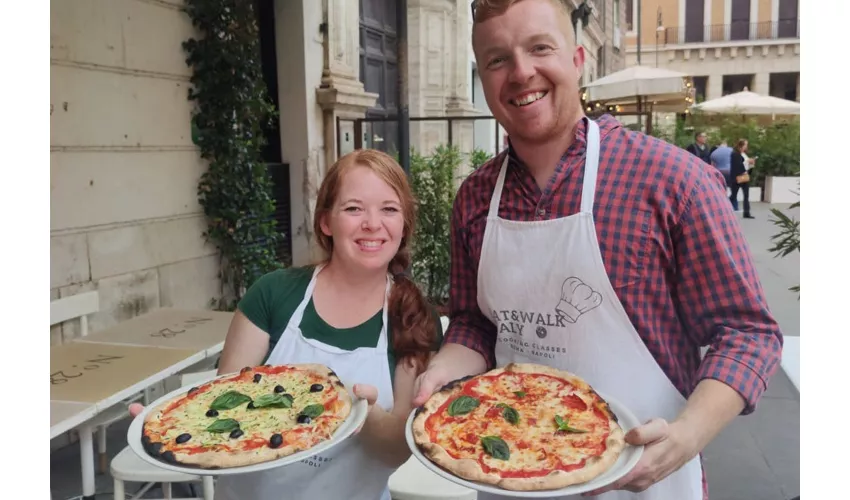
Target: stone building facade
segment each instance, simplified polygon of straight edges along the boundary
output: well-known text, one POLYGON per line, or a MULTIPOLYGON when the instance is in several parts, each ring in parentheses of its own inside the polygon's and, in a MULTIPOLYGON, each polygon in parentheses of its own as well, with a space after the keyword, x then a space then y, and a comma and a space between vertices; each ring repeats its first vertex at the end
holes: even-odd
MULTIPOLYGON (((79 0, 51 3, 51 300, 90 290, 99 291, 101 311, 89 319, 92 332, 159 307, 206 308, 220 293, 218 252, 202 236, 207 224, 197 200, 197 184, 205 166, 191 138, 191 105, 186 96, 190 75, 181 43, 197 34, 184 10, 184 0, 79 0)), ((355 146, 353 119, 395 117, 399 100, 396 85, 398 72, 396 0, 254 0, 261 34, 265 80, 280 112, 279 124, 271 131, 268 164, 275 180, 279 222, 284 234, 288 264, 303 265, 314 258, 311 230, 316 190, 328 166, 355 146)), ((470 42, 470 0, 407 0, 409 110, 412 117, 489 116, 476 77, 470 42)), ((622 34, 618 34, 617 0, 596 1, 588 25, 578 36, 588 52, 588 79, 622 67, 622 34)), ((494 121, 455 122, 451 140, 467 152, 476 146, 495 152, 496 133, 494 121)), ((446 121, 411 121, 411 145, 424 153, 449 139, 446 121)), ((363 146, 392 150, 396 139, 394 122, 363 123, 363 146)), ((52 329, 53 342, 77 335, 72 324, 52 329)), ((564 0, 576 8, 580 2, 564 0)))
POLYGON ((627 41, 627 64, 633 65, 638 63, 681 71, 693 77, 697 101, 715 99, 747 88, 762 95, 771 95, 791 100, 800 101, 800 61, 799 0, 642 0, 640 21, 641 35, 640 52, 637 44, 638 0, 621 0, 627 4, 626 23, 628 28, 627 41))

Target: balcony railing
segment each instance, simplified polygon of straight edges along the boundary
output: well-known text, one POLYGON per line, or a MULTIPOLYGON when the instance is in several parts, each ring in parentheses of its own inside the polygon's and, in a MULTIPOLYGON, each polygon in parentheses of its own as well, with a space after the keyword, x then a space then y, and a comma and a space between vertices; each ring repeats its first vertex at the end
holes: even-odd
POLYGON ((658 42, 668 45, 699 43, 708 43, 787 39, 799 39, 799 20, 782 20, 776 22, 770 21, 755 23, 735 23, 720 25, 692 26, 683 26, 666 28, 664 32, 664 39, 658 42))

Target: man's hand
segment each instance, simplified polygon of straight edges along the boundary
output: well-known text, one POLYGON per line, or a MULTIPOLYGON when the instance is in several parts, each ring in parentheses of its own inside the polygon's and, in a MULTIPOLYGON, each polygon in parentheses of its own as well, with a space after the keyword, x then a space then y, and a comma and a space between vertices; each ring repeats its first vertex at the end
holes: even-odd
POLYGON ((449 382, 466 376, 479 374, 485 371, 487 366, 485 360, 478 352, 458 344, 446 344, 431 361, 427 369, 416 378, 414 385, 414 397, 412 403, 414 407, 424 404, 434 392, 449 382))
POLYGON ((626 442, 632 445, 644 445, 645 449, 639 461, 631 471, 619 480, 606 487, 586 493, 582 496, 590 496, 599 495, 611 490, 626 490, 634 492, 641 492, 676 471, 695 456, 699 452, 696 437, 679 421, 668 424, 666 420, 658 418, 652 420, 641 426, 631 429, 625 436, 626 442))

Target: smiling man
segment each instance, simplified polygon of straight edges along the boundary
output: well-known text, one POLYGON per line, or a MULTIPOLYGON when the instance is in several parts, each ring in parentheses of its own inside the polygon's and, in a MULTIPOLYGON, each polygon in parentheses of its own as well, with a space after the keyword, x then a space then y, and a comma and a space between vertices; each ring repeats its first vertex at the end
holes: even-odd
MULTIPOLYGON (((536 362, 577 373, 601 392, 629 407, 644 424, 628 433, 626 440, 647 446, 636 468, 608 488, 591 493, 605 499, 657 499, 700 500, 708 497, 699 453, 737 414, 752 412, 778 365, 783 338, 770 313, 746 243, 727 200, 724 180, 717 170, 669 143, 624 128, 610 115, 591 121, 582 113, 578 84, 585 57, 583 48, 577 47, 568 11, 560 0, 479 0, 474 3, 473 46, 488 106, 510 136, 509 148, 469 176, 459 189, 452 216, 451 320, 443 347, 417 381, 417 406, 446 382, 512 362, 536 362), (703 359, 699 347, 709 347, 703 359)), ((479 492, 479 500, 499 498, 479 492)))

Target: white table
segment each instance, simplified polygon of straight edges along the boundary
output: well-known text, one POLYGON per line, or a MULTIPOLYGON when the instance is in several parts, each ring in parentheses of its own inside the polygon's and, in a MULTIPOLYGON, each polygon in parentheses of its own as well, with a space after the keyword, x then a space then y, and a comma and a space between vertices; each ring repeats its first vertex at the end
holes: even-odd
POLYGON ((83 500, 94 500, 94 465, 92 431, 96 423, 92 421, 100 414, 125 399, 221 351, 232 314, 223 312, 160 309, 67 344, 51 347, 51 438, 76 427, 80 440, 83 493, 83 500))

